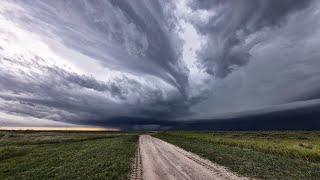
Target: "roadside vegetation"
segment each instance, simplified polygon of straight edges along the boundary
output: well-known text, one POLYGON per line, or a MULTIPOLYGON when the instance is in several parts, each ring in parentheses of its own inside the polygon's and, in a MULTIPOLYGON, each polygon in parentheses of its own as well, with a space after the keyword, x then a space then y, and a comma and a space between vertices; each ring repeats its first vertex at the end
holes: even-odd
POLYGON ((0 145, 4 146, 5 145, 24 145, 41 144, 60 143, 80 141, 98 139, 117 136, 126 134, 127 133, 116 132, 118 131, 112 132, 102 132, 96 131, 98 132, 82 131, 36 131, 28 130, 24 131, 22 130, 20 131, 0 131, 0 145))
POLYGON ((288 131, 275 131, 253 132, 207 132, 185 131, 180 131, 176 132, 166 132, 155 134, 154 136, 192 152, 219 164, 227 167, 231 170, 245 176, 264 179, 320 179, 320 132, 288 131))
POLYGON ((136 148, 138 139, 138 135, 133 133, 109 132, 53 132, 1 131, 0 142, 0 179, 8 180, 27 179, 127 179, 131 168, 131 161, 134 155, 136 148))

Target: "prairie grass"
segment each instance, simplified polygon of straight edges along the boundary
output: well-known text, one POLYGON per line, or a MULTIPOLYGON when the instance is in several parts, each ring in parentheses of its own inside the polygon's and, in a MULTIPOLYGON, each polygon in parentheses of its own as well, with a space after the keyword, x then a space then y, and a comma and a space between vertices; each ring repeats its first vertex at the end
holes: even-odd
POLYGON ((78 132, 59 132, 1 132, 3 135, 0 142, 0 180, 7 180, 60 179, 127 179, 130 171, 132 159, 137 146, 138 136, 136 133, 115 133, 103 132, 99 133, 93 132, 78 132))
POLYGON ((198 139, 200 140, 213 142, 215 143, 246 148, 271 154, 273 154, 310 161, 316 162, 320 162, 320 132, 312 131, 314 132, 298 131, 273 131, 251 132, 200 132, 182 131, 180 132, 170 132, 171 135, 181 136, 198 139))
POLYGON ((14 157, 27 154, 29 152, 27 148, 24 148, 12 146, 3 146, 5 147, 0 147, 0 160, 8 159, 14 157))
POLYGON ((106 132, 70 132, 48 131, 0 131, 0 145, 4 146, 9 145, 22 145, 41 144, 60 143, 71 142, 89 140, 114 137, 121 135, 123 135, 126 133, 106 132))
POLYGON ((316 180, 320 179, 320 165, 313 151, 309 151, 312 144, 312 149, 318 146, 319 132, 197 132, 184 131, 180 132, 165 132, 152 135, 163 140, 176 145, 226 167, 235 172, 242 175, 259 179, 268 179, 272 180, 277 179, 296 180, 316 180))

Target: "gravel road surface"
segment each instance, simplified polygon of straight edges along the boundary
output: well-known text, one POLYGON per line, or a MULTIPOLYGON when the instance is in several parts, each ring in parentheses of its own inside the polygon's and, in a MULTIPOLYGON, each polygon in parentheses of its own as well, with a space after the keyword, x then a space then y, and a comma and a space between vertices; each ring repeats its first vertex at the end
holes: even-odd
POLYGON ((141 177, 145 180, 192 180, 233 180, 248 179, 232 173, 222 166, 217 165, 194 154, 186 151, 176 146, 163 141, 159 139, 153 137, 149 135, 141 135, 139 141, 139 147, 141 163, 142 168, 142 173, 141 177))

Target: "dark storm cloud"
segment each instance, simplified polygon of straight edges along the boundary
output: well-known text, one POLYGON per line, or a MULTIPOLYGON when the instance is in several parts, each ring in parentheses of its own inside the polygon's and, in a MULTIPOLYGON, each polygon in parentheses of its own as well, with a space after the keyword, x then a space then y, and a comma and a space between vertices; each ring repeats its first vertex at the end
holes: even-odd
POLYGON ((39 118, 45 118, 69 122, 79 123, 83 120, 106 118, 119 115, 117 114, 132 116, 140 113, 144 116, 152 117, 160 115, 164 117, 172 116, 172 108, 178 114, 179 109, 186 108, 178 101, 179 96, 166 101, 161 90, 147 90, 139 83, 133 80, 126 78, 120 79, 115 82, 100 82, 92 77, 84 75, 79 75, 65 70, 55 66, 49 66, 45 64, 41 64, 44 60, 38 57, 35 57, 27 61, 11 59, 2 59, 1 63, 9 62, 13 65, 25 67, 31 66, 41 71, 36 73, 27 73, 20 69, 11 70, 1 68, 0 77, 0 84, 2 93, 0 96, 6 103, 0 107, 2 111, 18 114, 27 115, 39 118), (147 99, 140 104, 138 103, 132 105, 125 103, 124 104, 113 102, 112 98, 119 99, 124 102, 130 96, 129 91, 136 90, 140 97, 147 99), (144 107, 145 103, 149 104, 149 107, 144 107), (103 93, 98 97, 97 92, 103 93))
MULTIPOLYGON (((3 1, 0 7, 0 44, 0 113, 78 124, 105 126, 126 129, 253 129, 264 127, 285 127, 294 114, 298 118, 307 117, 312 124, 319 114, 318 105, 310 106, 302 104, 300 108, 271 110, 260 112, 252 112, 243 116, 228 116, 228 112, 235 112, 319 98, 320 82, 320 53, 317 49, 320 45, 320 3, 312 0, 283 0, 279 1, 259 0, 188 0, 185 6, 181 1, 157 0, 141 1, 119 0, 57 0, 3 1), (211 118, 216 113, 226 113, 228 117, 211 118), (198 49, 194 44, 200 44, 198 49), (277 121, 280 117, 284 121, 277 121)), ((291 128, 299 127, 299 121, 295 119, 291 128)))
POLYGON ((206 0, 202 1, 191 1, 190 6, 195 10, 202 10, 215 11, 215 15, 209 18, 208 22, 203 23, 203 22, 195 20, 193 22, 200 33, 209 37, 207 44, 198 53, 200 59, 209 73, 221 77, 225 77, 237 66, 243 66, 250 60, 250 51, 254 46, 264 40, 262 39, 256 40, 256 42, 246 43, 246 39, 253 35, 258 31, 264 28, 275 28, 285 23, 287 16, 297 11, 301 10, 310 6, 312 0, 307 0, 303 1, 299 0, 283 0, 279 1, 259 0, 241 0, 237 1, 227 0, 206 0))
POLYGON ((240 113, 223 114, 209 119, 194 119, 181 121, 164 119, 131 117, 118 117, 105 120, 93 120, 89 123, 100 126, 108 126, 120 128, 126 130, 199 130, 318 130, 320 127, 320 123, 318 120, 320 116, 320 100, 315 100, 313 101, 309 101, 284 105, 280 105, 271 108, 248 112, 240 113))
POLYGON ((278 105, 273 107, 255 111, 251 111, 240 113, 235 113, 225 114, 207 119, 202 119, 190 120, 183 123, 177 124, 177 129, 194 130, 320 130, 320 124, 319 120, 320 116, 320 100, 311 100, 309 101, 299 102, 282 105, 278 105))
POLYGON ((176 32, 177 26, 176 19, 168 10, 172 10, 176 7, 169 1, 111 1, 107 0, 93 1, 80 1, 76 0, 68 1, 50 1, 44 2, 40 0, 34 1, 24 1, 18 2, 28 11, 28 15, 19 17, 22 21, 21 23, 32 31, 40 32, 46 35, 57 36, 63 40, 66 45, 89 56, 99 60, 102 65, 136 74, 150 74, 161 78, 175 86, 183 93, 188 81, 188 72, 180 58, 181 44, 176 32), (64 9, 67 11, 60 11, 64 9))
MULTIPOLYGON (((19 70, 18 73, 6 69, 2 69, 0 73, 0 82, 3 88, 12 91, 16 94, 23 93, 34 93, 40 95, 51 94, 46 92, 53 90, 54 87, 63 88, 75 88, 73 87, 92 89, 96 91, 104 92, 108 92, 113 96, 120 97, 124 97, 126 94, 126 90, 122 87, 119 86, 120 81, 124 81, 124 79, 118 81, 117 84, 114 82, 106 83, 97 81, 94 77, 83 75, 79 75, 54 66, 47 66, 41 63, 45 62, 44 60, 37 56, 27 61, 10 59, 4 58, 1 62, 8 61, 12 64, 21 65, 19 66, 27 67, 32 66, 32 67, 42 71, 42 74, 32 73, 33 74, 28 74, 22 70, 19 70), (20 79, 16 76, 21 77, 20 79)), ((57 92, 56 96, 61 95, 57 92)), ((54 94, 54 92, 51 93, 54 94)))

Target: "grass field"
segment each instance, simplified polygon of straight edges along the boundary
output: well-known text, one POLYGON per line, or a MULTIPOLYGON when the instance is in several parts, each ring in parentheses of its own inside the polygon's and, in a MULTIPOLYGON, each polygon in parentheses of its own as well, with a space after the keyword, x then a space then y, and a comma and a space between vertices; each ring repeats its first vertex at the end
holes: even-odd
POLYGON ((0 180, 10 179, 14 180, 19 179, 127 179, 131 166, 131 161, 137 145, 138 135, 125 133, 113 132, 55 132, 11 131, 1 131, 0 136, 0 180))
POLYGON ((179 132, 169 132, 159 133, 154 136, 181 147, 229 168, 233 171, 246 176, 265 179, 320 179, 320 132, 293 132, 287 131, 247 132, 201 132, 181 131, 179 132))
MULTIPOLYGON (((6 180, 33 179, 127 179, 130 171, 132 159, 137 146, 138 137, 139 133, 115 132, 94 132, 52 131, 0 131, 0 179, 6 180)), ((168 142, 179 146, 187 150, 195 153, 221 165, 225 166, 241 175, 262 179, 320 179, 320 132, 311 132, 302 131, 298 132, 290 131, 240 132, 214 132, 176 131, 174 132, 160 132, 152 135, 168 142)))

